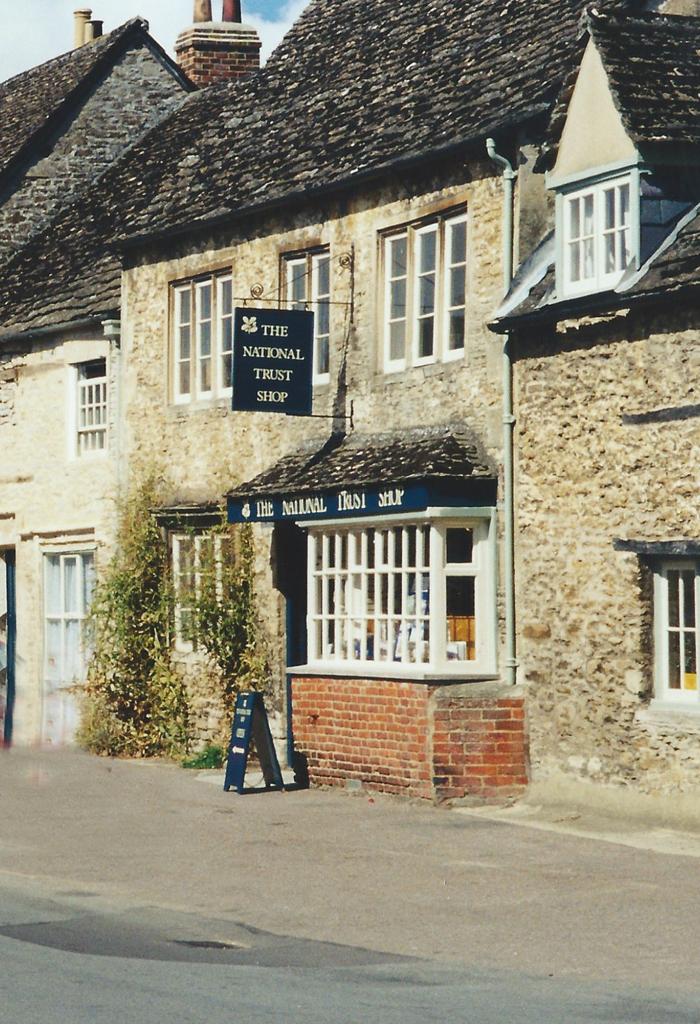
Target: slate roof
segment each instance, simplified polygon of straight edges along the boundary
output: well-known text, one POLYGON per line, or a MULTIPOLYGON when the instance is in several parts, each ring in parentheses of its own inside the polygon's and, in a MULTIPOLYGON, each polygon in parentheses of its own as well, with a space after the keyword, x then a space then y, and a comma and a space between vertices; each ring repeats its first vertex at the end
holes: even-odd
MULTIPOLYGON (((100 75, 105 67, 114 61, 115 57, 135 36, 147 34, 148 24, 140 18, 133 18, 125 24, 93 41, 0 83, 0 178, 22 162, 23 155, 43 137, 48 135, 100 75)), ((173 63, 155 42, 149 40, 168 63, 173 63)))
POLYGON ((158 126, 97 184, 0 271, 0 336, 27 328, 38 329, 84 316, 89 311, 111 311, 119 299, 119 262, 105 246, 118 236, 171 231, 188 223, 229 216, 272 201, 287 201, 308 190, 356 181, 359 175, 485 136, 548 111, 568 67, 576 60, 578 26, 585 0, 429 0, 313 0, 262 70, 248 80, 192 93, 177 113, 158 126))
POLYGON ((347 488, 368 489, 389 485, 414 484, 469 486, 469 481, 483 483, 497 480, 497 473, 481 460, 476 446, 470 443, 462 427, 445 427, 438 429, 370 436, 352 435, 340 443, 334 439, 323 446, 304 446, 252 480, 231 490, 226 497, 231 500, 246 500, 258 497, 287 496, 322 492, 334 493, 347 488))
POLYGON ((341 183, 392 165, 483 138, 548 112, 577 51, 578 25, 587 0, 372 0, 313 0, 260 72, 245 82, 204 91, 192 97, 180 112, 156 130, 133 160, 120 196, 137 198, 124 233, 130 235, 165 232, 178 225, 231 213, 341 183))
MULTIPOLYGON (((612 95, 630 138, 642 148, 651 143, 662 146, 700 145, 700 18, 646 14, 625 18, 592 10, 587 15, 588 30, 601 55, 609 79, 612 95)), ((508 296, 496 314, 493 329, 502 331, 544 320, 560 320, 625 307, 636 302, 673 296, 681 291, 700 288, 700 205, 696 205, 683 215, 664 240, 640 269, 630 268, 614 290, 568 300, 559 299, 556 292, 553 234, 548 237, 519 269, 508 296)), ((571 90, 568 86, 553 118, 560 132, 571 90)), ((553 160, 552 150, 543 163, 551 167, 553 160)), ((555 136, 549 142, 556 144, 555 136)))
POLYGON ((548 236, 528 262, 519 269, 508 295, 495 314, 491 329, 500 333, 538 323, 568 320, 587 315, 600 315, 643 302, 664 300, 671 301, 682 291, 686 297, 692 290, 700 295, 700 204, 697 204, 682 217, 664 241, 640 269, 630 268, 614 289, 570 299, 559 299, 556 290, 553 233, 548 236))
MULTIPOLYGON (((613 98, 626 130, 633 142, 642 146, 650 143, 700 145, 700 17, 665 16, 630 8, 591 6, 587 14, 587 32, 597 47, 607 73, 613 98)), ((578 68, 576 67, 565 84, 555 105, 538 169, 549 169, 553 166, 578 68)))

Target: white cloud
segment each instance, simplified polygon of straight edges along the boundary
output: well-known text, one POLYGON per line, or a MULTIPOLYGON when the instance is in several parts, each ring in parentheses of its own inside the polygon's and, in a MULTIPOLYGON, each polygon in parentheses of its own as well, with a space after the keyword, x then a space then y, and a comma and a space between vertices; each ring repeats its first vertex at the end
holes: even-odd
MULTIPOLYGON (((23 0, 18 14, 5 22, 0 37, 0 82, 68 50, 73 46, 73 11, 80 7, 91 7, 95 18, 103 19, 105 31, 109 31, 138 14, 149 22, 151 34, 172 56, 177 35, 192 22, 193 0, 23 0)), ((246 13, 244 0, 244 20, 257 28, 263 44, 262 56, 264 61, 310 0, 274 0, 272 7, 276 16, 265 18, 246 13)), ((215 18, 221 0, 213 0, 215 18)))

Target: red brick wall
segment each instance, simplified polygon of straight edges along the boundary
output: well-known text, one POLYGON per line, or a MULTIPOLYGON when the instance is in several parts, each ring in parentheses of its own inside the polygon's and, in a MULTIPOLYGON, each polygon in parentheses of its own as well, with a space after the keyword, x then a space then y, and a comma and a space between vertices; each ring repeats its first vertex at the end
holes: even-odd
POLYGON ((483 802, 500 800, 520 794, 527 784, 524 702, 521 698, 473 698, 451 694, 450 688, 405 681, 299 678, 292 681, 294 748, 306 758, 312 785, 344 785, 353 780, 371 790, 438 800, 465 799, 483 802))
POLYGON ((522 794, 528 783, 524 702, 522 698, 489 698, 479 699, 451 698, 448 691, 435 696, 433 756, 435 796, 440 800, 455 798, 473 798, 474 802, 499 801, 522 794))
POLYGON ((242 45, 230 50, 217 50, 207 47, 191 46, 180 51, 178 55, 181 68, 198 86, 203 87, 223 81, 232 81, 249 74, 258 68, 260 63, 260 45, 242 45))

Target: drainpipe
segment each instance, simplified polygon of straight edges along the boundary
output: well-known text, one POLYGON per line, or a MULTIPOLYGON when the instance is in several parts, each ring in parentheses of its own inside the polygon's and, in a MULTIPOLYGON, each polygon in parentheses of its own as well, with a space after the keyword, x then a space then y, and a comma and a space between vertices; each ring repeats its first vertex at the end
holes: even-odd
MULTIPOLYGON (((505 617, 506 639, 506 677, 509 685, 515 685, 518 662, 516 656, 515 564, 514 464, 514 431, 512 366, 510 351, 510 336, 506 333, 503 345, 503 405, 504 523, 505 617)), ((515 172, 510 162, 496 151, 494 139, 489 138, 486 143, 488 156, 503 169, 504 202, 503 253, 503 286, 505 295, 510 288, 513 272, 513 201, 515 172)))
POLYGON ((112 365, 114 384, 113 408, 112 416, 114 443, 114 452, 116 471, 116 480, 117 492, 121 494, 121 463, 122 459, 121 446, 121 380, 122 370, 121 347, 121 321, 117 319, 106 319, 102 323, 104 337, 110 341, 112 356, 112 365))

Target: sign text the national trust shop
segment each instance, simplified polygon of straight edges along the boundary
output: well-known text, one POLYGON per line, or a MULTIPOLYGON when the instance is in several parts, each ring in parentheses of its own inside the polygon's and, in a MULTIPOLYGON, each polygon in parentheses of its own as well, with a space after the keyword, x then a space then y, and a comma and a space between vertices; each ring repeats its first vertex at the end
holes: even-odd
POLYGON ((287 415, 310 415, 312 410, 313 327, 314 317, 312 312, 238 307, 234 312, 233 391, 233 409, 240 411, 258 411, 283 413, 287 415))

